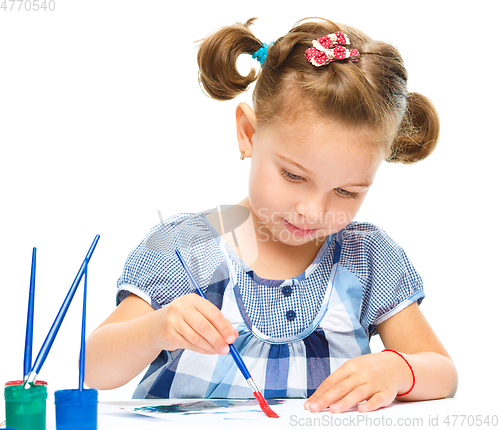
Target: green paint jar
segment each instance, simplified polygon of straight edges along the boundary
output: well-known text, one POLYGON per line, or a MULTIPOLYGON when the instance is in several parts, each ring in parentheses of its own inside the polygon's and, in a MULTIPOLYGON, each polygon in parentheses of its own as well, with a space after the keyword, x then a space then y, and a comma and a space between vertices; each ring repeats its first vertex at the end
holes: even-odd
POLYGON ((47 388, 45 385, 38 385, 28 384, 29 388, 25 388, 22 384, 19 385, 7 385, 4 390, 5 402, 6 427, 11 427, 20 430, 45 430, 46 426, 46 410, 47 388))

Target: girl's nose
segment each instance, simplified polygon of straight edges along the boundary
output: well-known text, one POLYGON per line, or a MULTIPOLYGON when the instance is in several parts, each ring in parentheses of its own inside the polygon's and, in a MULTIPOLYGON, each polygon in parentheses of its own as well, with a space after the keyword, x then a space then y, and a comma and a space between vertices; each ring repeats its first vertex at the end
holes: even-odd
POLYGON ((297 222, 301 222, 309 227, 313 227, 322 223, 322 220, 327 210, 324 199, 319 198, 315 198, 313 194, 308 196, 305 196, 297 202, 295 209, 297 214, 302 219, 298 219, 297 222))

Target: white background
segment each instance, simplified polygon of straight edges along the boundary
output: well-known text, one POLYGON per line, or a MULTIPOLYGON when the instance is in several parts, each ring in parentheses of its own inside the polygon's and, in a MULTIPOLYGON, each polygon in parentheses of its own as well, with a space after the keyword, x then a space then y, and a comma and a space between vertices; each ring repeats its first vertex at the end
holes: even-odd
MULTIPOLYGON (((409 89, 429 96, 440 113, 442 130, 439 146, 430 158, 410 167, 384 163, 357 219, 371 221, 385 229, 404 248, 424 279, 426 296, 421 308, 456 363, 461 380, 457 397, 470 399, 471 414, 475 403, 494 394, 498 381, 498 358, 494 353, 498 336, 498 221, 498 162, 500 154, 498 132, 498 61, 493 2, 375 1, 269 2, 199 1, 55 0, 55 12, 24 12, 0 10, 0 340, 0 382, 22 377, 25 322, 32 247, 38 247, 34 347, 37 353, 95 235, 102 235, 89 267, 88 331, 95 329, 114 309, 116 282, 127 255, 158 220, 158 209, 165 216, 181 211, 194 212, 236 202, 245 197, 250 160, 240 161, 235 136, 234 111, 238 101, 250 102, 250 91, 230 102, 217 102, 206 97, 198 86, 195 42, 218 27, 257 16, 254 33, 267 44, 286 33, 298 19, 317 15, 357 27, 374 38, 394 43, 402 54, 409 73, 409 89)), ((77 387, 81 296, 78 292, 40 375, 55 390, 77 387)), ((100 399, 130 399, 138 379, 120 389, 100 393, 100 399)), ((382 348, 375 340, 373 350, 382 348)))

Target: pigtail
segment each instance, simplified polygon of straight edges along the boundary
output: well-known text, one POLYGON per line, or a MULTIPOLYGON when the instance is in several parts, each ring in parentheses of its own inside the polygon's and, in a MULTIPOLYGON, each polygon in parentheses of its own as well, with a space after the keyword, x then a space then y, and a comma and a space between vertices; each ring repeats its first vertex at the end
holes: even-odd
POLYGON ((430 100, 426 97, 418 93, 409 93, 407 97, 407 107, 399 129, 392 146, 392 152, 387 161, 397 163, 411 164, 424 159, 434 150, 437 144, 440 130, 439 118, 436 109, 430 100))
POLYGON ((407 92, 408 75, 402 58, 397 48, 387 43, 374 40, 355 28, 318 18, 309 18, 300 21, 285 35, 277 39, 268 51, 264 64, 257 72, 252 68, 247 76, 242 76, 237 69, 237 59, 242 54, 252 55, 262 47, 262 42, 248 29, 256 18, 252 18, 245 23, 238 23, 220 29, 200 42, 198 54, 199 83, 209 96, 218 100, 229 100, 246 90, 251 83, 257 80, 252 98, 258 124, 267 124, 284 121, 293 122, 303 113, 312 112, 318 115, 340 121, 347 126, 366 126, 384 134, 384 151, 390 150, 387 161, 410 164, 426 158, 436 147, 439 135, 439 120, 437 112, 430 100, 420 94, 407 92), (305 51, 313 45, 313 41, 339 31, 344 33, 350 41, 350 47, 359 51, 359 58, 334 61, 318 67, 311 63, 305 56, 305 51))
POLYGON ((230 100, 247 89, 249 85, 257 79, 258 74, 253 67, 247 76, 242 76, 237 70, 237 58, 242 54, 252 55, 263 45, 248 28, 257 18, 251 18, 245 24, 239 23, 224 27, 202 40, 199 46, 197 58, 199 69, 199 81, 203 89, 207 92, 209 96, 217 100, 230 100))

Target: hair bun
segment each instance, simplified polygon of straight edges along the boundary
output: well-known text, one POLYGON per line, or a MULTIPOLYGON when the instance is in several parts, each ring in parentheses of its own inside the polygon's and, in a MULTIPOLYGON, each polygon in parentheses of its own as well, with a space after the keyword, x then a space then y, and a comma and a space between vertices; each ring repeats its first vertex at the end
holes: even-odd
POLYGON ((240 54, 253 54, 263 45, 248 28, 256 18, 251 18, 245 24, 239 23, 221 28, 201 41, 197 57, 199 68, 199 81, 210 97, 219 100, 229 100, 246 90, 249 85, 256 80, 258 75, 253 68, 247 76, 242 76, 237 70, 237 60, 240 54))
POLYGON ((425 159, 435 148, 437 144, 440 130, 439 118, 436 109, 430 100, 426 97, 418 93, 409 93, 407 97, 407 107, 399 129, 392 146, 392 152, 387 161, 390 162, 409 164, 425 159))

